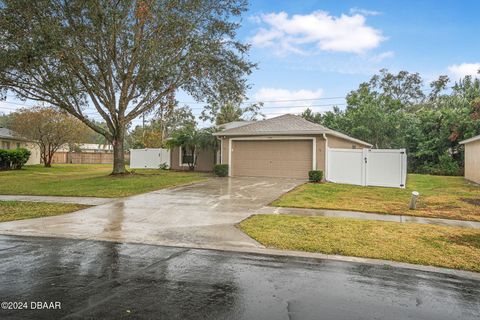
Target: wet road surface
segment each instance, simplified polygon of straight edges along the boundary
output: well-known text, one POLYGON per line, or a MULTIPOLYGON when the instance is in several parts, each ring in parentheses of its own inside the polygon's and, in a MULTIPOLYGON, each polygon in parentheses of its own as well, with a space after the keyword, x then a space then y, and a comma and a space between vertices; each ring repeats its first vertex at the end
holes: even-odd
POLYGON ((456 276, 413 270, 340 261, 287 257, 281 257, 170 247, 55 238, 0 236, 0 301, 29 301, 61 302, 61 310, 0 310, 0 319, 187 319, 443 319, 478 319, 480 314, 480 281, 456 276))

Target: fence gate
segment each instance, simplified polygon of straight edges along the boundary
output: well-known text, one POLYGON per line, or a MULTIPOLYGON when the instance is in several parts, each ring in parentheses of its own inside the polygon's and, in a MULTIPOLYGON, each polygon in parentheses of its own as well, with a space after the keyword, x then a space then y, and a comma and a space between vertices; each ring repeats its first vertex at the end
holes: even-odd
POLYGON ((130 168, 134 168, 141 169, 139 168, 159 169, 160 165, 165 164, 170 168, 170 150, 166 149, 130 149, 130 168))
POLYGON ((327 180, 332 182, 350 184, 365 186, 372 186, 395 187, 404 188, 406 184, 407 160, 405 149, 329 149, 327 157, 327 180))

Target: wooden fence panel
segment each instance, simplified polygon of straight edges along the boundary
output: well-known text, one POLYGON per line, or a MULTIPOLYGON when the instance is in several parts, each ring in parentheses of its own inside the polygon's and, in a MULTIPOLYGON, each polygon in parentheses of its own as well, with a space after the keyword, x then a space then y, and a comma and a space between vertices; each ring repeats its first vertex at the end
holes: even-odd
MULTIPOLYGON (((113 164, 113 153, 101 153, 69 152, 56 152, 52 159, 52 163, 63 164, 113 164)), ((125 160, 128 164, 130 156, 130 153, 125 153, 125 160)))
POLYGON ((52 158, 52 164, 56 164, 55 163, 59 164, 63 164, 67 163, 67 152, 55 152, 52 158))

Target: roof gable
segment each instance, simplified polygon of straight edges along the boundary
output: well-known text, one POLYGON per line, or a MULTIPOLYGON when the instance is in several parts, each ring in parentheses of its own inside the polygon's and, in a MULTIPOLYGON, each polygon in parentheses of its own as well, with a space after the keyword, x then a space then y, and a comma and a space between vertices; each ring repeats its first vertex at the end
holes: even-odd
POLYGON ((478 136, 475 136, 471 138, 464 140, 458 143, 462 144, 465 144, 480 140, 480 135, 476 135, 478 136))
POLYGON ((261 133, 274 133, 279 132, 287 134, 287 133, 294 132, 327 132, 329 129, 318 124, 313 123, 301 117, 290 114, 285 114, 277 117, 251 123, 246 125, 225 130, 218 134, 223 135, 230 135, 254 133, 256 134, 261 133))
POLYGON ((216 136, 241 136, 276 135, 290 135, 313 134, 330 134, 341 138, 359 143, 367 146, 371 146, 371 144, 365 142, 351 137, 342 133, 335 131, 323 126, 309 121, 300 116, 288 114, 277 117, 255 122, 245 125, 228 129, 215 133, 216 136))

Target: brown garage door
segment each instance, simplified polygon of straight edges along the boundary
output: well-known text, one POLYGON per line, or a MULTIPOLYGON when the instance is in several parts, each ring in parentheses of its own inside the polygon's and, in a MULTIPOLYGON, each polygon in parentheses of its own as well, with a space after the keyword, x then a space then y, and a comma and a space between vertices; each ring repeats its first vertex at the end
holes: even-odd
POLYGON ((267 141, 253 140, 247 141, 232 141, 232 176, 256 176, 275 177, 304 178, 308 178, 308 171, 312 169, 312 140, 273 140, 267 141))

